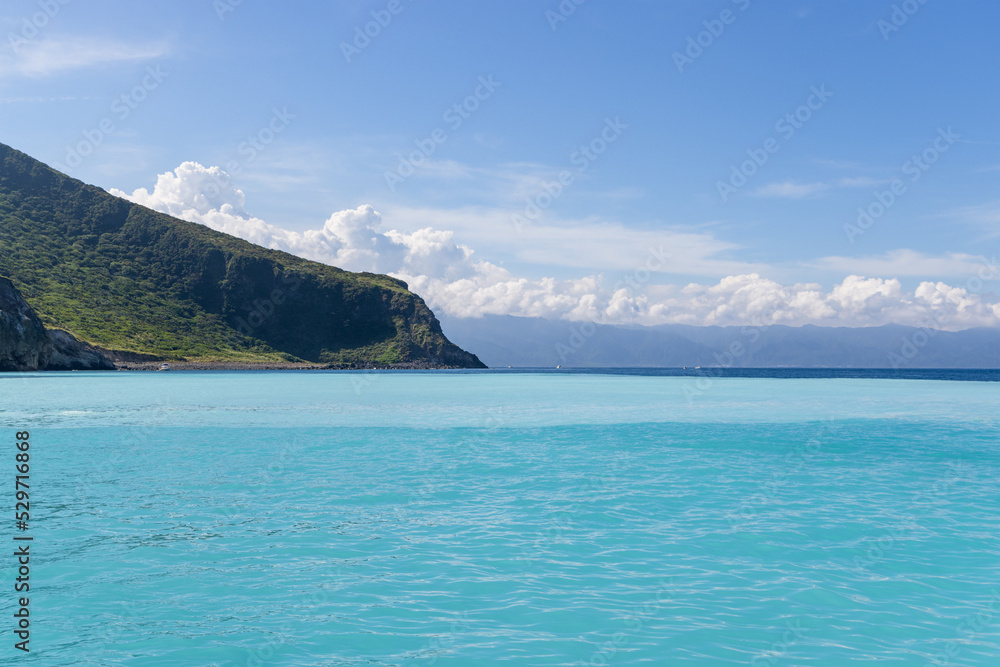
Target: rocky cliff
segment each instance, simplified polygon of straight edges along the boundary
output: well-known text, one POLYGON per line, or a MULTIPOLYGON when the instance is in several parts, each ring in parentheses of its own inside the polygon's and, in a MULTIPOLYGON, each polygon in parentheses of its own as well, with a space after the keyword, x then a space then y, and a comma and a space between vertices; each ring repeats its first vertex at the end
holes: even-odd
POLYGON ((48 331, 41 321, 9 279, 0 277, 0 371, 71 370, 114 370, 114 364, 98 351, 77 341, 71 334, 61 330, 48 331))
POLYGON ((215 362, 310 362, 342 367, 374 366, 482 368, 478 358, 452 344, 443 334, 439 322, 423 300, 400 281, 384 275, 350 272, 267 248, 147 209, 72 178, 0 143, 0 275, 10 275, 48 329, 62 329, 101 347, 114 357, 215 362))

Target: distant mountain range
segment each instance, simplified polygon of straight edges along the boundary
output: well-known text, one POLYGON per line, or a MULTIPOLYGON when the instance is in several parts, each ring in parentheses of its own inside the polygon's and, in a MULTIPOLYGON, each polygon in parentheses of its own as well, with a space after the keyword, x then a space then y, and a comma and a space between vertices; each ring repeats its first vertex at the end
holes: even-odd
POLYGON ((894 325, 869 328, 787 327, 616 326, 503 316, 469 319, 443 318, 444 329, 425 303, 402 282, 384 275, 354 273, 273 250, 147 209, 65 175, 0 143, 0 278, 0 322, 0 369, 108 367, 108 359, 274 362, 313 362, 342 367, 378 366, 479 368, 484 363, 496 367, 684 367, 1000 368, 1000 328, 948 332, 894 325))
POLYGON ((432 311, 403 282, 384 275, 353 273, 270 249, 150 210, 67 176, 0 143, 0 275, 9 278, 6 325, 0 327, 0 348, 11 351, 10 367, 44 367, 53 340, 70 341, 63 333, 46 334, 42 326, 74 335, 86 349, 96 349, 114 359, 265 362, 313 362, 337 366, 482 367, 480 360, 446 340, 432 311), (20 302, 21 296, 39 320, 27 329, 21 324, 29 311, 20 302))
POLYGON ((487 316, 476 319, 441 318, 445 333, 458 345, 474 351, 490 367, 695 367, 730 367, 927 368, 1000 368, 1000 329, 980 328, 951 332, 894 325, 865 328, 803 326, 731 327, 668 325, 648 327, 607 325, 504 316, 487 316))

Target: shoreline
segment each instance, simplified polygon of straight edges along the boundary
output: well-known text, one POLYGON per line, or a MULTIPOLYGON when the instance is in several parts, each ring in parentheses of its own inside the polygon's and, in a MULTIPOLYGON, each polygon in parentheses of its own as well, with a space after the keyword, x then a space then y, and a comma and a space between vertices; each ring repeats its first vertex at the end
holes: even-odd
POLYGON ((460 367, 444 366, 416 362, 400 364, 321 364, 305 362, 210 362, 188 361, 165 362, 157 361, 114 361, 116 371, 160 372, 161 365, 166 362, 169 366, 169 372, 178 371, 252 371, 297 370, 309 371, 322 370, 340 370, 347 371, 370 370, 454 370, 460 367))

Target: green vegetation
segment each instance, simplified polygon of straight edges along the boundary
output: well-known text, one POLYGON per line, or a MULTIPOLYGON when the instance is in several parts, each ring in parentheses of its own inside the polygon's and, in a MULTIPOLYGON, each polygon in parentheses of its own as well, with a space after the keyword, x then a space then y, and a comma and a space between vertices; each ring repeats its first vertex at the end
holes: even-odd
POLYGON ((199 361, 306 361, 339 364, 424 364, 434 366, 479 367, 479 360, 448 342, 427 305, 400 281, 381 275, 350 272, 263 247, 137 206, 58 172, 0 143, 0 275, 9 276, 48 328, 60 328, 103 349, 199 361))

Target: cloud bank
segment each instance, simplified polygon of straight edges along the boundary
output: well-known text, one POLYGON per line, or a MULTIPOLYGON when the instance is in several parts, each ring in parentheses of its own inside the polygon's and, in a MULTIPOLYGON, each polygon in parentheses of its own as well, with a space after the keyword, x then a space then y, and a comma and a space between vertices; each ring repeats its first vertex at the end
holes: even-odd
POLYGON ((607 280, 601 273, 564 281, 546 277, 537 281, 514 275, 504 268, 475 256, 474 250, 455 241, 454 232, 427 227, 410 233, 383 229, 383 218, 370 204, 332 214, 320 228, 300 232, 275 226, 246 212, 244 194, 221 169, 186 161, 173 172, 161 174, 151 192, 142 187, 131 194, 112 189, 111 193, 154 209, 265 246, 350 270, 386 273, 406 281, 435 311, 456 317, 476 317, 491 313, 620 324, 766 325, 770 324, 852 326, 873 326, 894 323, 954 330, 980 326, 1000 326, 1000 303, 982 298, 984 281, 1000 279, 1000 266, 986 260, 978 264, 969 256, 961 256, 971 275, 959 287, 941 282, 921 282, 913 292, 904 291, 899 280, 849 275, 828 290, 817 284, 783 285, 753 272, 725 277, 716 284, 662 285, 652 282, 672 248, 655 249, 628 274, 607 280))

